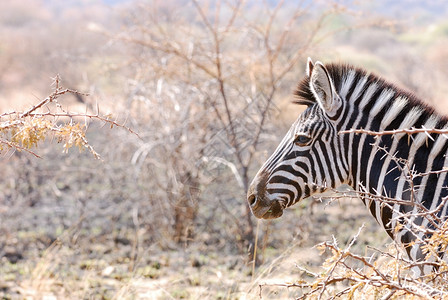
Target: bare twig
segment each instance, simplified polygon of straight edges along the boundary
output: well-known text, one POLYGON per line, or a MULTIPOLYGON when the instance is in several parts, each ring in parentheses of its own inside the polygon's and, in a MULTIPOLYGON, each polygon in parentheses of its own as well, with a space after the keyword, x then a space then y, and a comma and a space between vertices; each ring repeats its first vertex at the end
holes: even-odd
MULTIPOLYGON (((378 136, 390 135, 403 134, 407 134, 409 135, 421 133, 430 134, 430 133, 441 134, 443 135, 448 134, 448 129, 425 128, 411 128, 409 129, 401 129, 386 131, 380 131, 380 132, 362 129, 352 129, 338 132, 340 133, 338 134, 348 134, 352 133, 359 134, 364 134, 378 136)), ((444 137, 448 138, 448 135, 444 137)), ((427 137, 431 138, 430 136, 427 137)))
POLYGON ((138 134, 128 127, 123 124, 111 119, 107 116, 100 116, 98 105, 96 114, 84 113, 74 113, 66 111, 56 99, 66 94, 71 94, 87 96, 88 94, 79 92, 75 90, 61 88, 59 75, 54 78, 55 89, 49 96, 39 102, 23 112, 11 112, 0 114, 0 146, 5 145, 9 148, 27 152, 37 157, 41 157, 29 148, 36 146, 39 141, 45 139, 46 135, 51 132, 55 133, 59 141, 65 140, 64 151, 73 146, 78 146, 80 149, 85 148, 99 160, 100 156, 89 143, 85 136, 86 126, 79 126, 79 123, 73 122, 73 118, 82 117, 85 119, 98 120, 113 126, 121 127, 138 136, 138 134), (71 120, 64 124, 58 124, 57 120, 62 117, 67 117, 71 120), (47 107, 47 111, 43 112, 38 111, 43 107, 47 107), (2 118, 9 118, 3 121, 2 118), (54 106, 50 106, 51 102, 54 106))

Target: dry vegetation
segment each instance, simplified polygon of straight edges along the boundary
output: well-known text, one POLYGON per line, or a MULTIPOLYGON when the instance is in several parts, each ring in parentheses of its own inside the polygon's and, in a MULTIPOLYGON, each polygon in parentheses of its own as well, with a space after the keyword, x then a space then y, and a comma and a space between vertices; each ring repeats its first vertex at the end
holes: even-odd
MULTIPOLYGON (((0 104, 0 175, 0 295, 7 299, 35 298, 112 299, 214 299, 351 298, 362 293, 386 297, 446 297, 446 286, 437 284, 447 267, 442 261, 438 273, 418 281, 406 275, 410 264, 394 246, 388 252, 385 245, 390 242, 358 199, 349 197, 339 200, 307 199, 278 220, 265 222, 257 221, 251 216, 245 201, 245 191, 252 176, 302 108, 289 106, 291 91, 302 74, 307 56, 322 60, 343 60, 375 70, 431 99, 442 111, 448 111, 442 100, 447 72, 442 63, 448 38, 444 24, 436 23, 430 28, 422 21, 411 24, 371 14, 363 7, 345 7, 323 2, 294 4, 290 1, 267 2, 213 1, 155 1, 118 4, 111 8, 99 4, 28 0, 26 5, 7 3, 0 14, 0 25, 5 33, 1 47, 0 104), (58 77, 48 93, 49 77, 62 74, 64 89, 58 77), (89 151, 65 153, 73 146, 89 151)), ((435 235, 435 241, 429 240, 428 256, 435 247, 445 247, 435 235)), ((439 232, 446 238, 444 224, 439 232)))
POLYGON ((40 143, 50 136, 59 143, 63 143, 63 152, 68 153, 69 148, 76 147, 81 151, 87 149, 96 159, 100 159, 100 156, 89 143, 86 137, 86 132, 88 125, 88 121, 96 120, 108 124, 111 128, 114 126, 126 128, 130 132, 136 134, 133 130, 111 119, 111 115, 103 116, 100 114, 98 105, 95 114, 86 112, 82 113, 68 111, 59 103, 58 99, 67 94, 69 94, 79 97, 88 95, 77 91, 61 87, 59 76, 56 76, 53 83, 54 89, 50 95, 41 101, 24 111, 10 111, 0 115, 0 151, 7 152, 24 151, 38 158, 42 158, 33 151, 40 143), (84 119, 83 125, 78 119, 84 119))

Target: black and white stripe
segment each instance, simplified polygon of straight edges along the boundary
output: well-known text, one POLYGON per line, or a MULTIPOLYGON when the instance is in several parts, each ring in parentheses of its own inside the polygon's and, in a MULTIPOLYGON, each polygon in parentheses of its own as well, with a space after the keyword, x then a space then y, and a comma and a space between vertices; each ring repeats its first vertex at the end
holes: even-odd
MULTIPOLYGON (((341 134, 339 132, 354 129, 364 129, 378 132, 398 129, 421 128, 433 128, 448 129, 448 119, 439 115, 411 94, 400 89, 377 76, 347 65, 336 64, 324 65, 318 62, 314 64, 308 60, 307 75, 300 83, 296 92, 297 103, 309 106, 292 126, 276 150, 262 167, 254 179, 249 189, 248 200, 255 215, 261 218, 274 218, 282 215, 283 209, 309 196, 343 184, 348 184, 361 194, 398 199, 397 203, 386 204, 375 197, 364 197, 363 201, 370 210, 372 214, 391 236, 404 245, 423 237, 423 232, 412 233, 409 229, 415 225, 421 225, 426 228, 432 227, 430 218, 416 216, 407 221, 400 219, 401 214, 409 212, 417 213, 419 208, 415 205, 404 205, 403 201, 416 201, 431 210, 435 209, 448 194, 446 173, 430 174, 448 166, 448 142, 444 135, 427 134, 423 132, 410 136, 406 133, 391 135, 375 136, 355 133, 341 134), (403 228, 397 232, 393 229, 402 221, 403 228), (410 181, 409 177, 410 173, 418 175, 410 181), (424 173, 429 175, 417 176, 424 173)), ((422 256, 419 246, 407 247, 408 255, 415 260, 419 260, 422 256)), ((444 220, 448 206, 444 207, 438 214, 444 220)))

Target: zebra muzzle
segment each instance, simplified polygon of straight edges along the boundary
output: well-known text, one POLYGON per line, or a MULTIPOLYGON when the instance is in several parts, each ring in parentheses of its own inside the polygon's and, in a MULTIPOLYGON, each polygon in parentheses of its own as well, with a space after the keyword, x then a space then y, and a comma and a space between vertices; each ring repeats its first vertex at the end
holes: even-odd
POLYGON ((269 200, 264 198, 260 198, 253 194, 249 194, 247 199, 249 203, 252 212, 257 218, 268 219, 273 219, 282 216, 283 212, 284 206, 281 201, 277 200, 269 200))
POLYGON ((253 181, 249 187, 247 195, 247 200, 249 205, 252 212, 257 218, 268 219, 273 219, 282 216, 284 207, 287 206, 283 200, 272 200, 267 197, 266 188, 268 177, 268 173, 262 170, 255 177, 253 181))

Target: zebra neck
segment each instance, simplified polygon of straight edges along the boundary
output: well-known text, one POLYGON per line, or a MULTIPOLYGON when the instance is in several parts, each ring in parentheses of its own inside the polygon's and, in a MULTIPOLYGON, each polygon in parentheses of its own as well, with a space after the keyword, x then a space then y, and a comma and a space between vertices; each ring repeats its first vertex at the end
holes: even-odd
MULTIPOLYGON (((399 213, 418 212, 416 205, 402 205, 403 201, 422 204, 428 209, 434 209, 440 202, 440 198, 448 195, 446 187, 448 182, 446 173, 438 174, 431 174, 431 172, 442 170, 448 163, 448 146, 447 139, 441 135, 433 135, 429 136, 425 133, 421 133, 410 136, 406 134, 384 135, 379 137, 363 134, 341 134, 340 141, 346 150, 345 156, 350 168, 349 183, 359 194, 377 221, 385 228, 392 237, 399 213), (430 174, 424 176, 420 174, 430 174)), ((390 89, 377 90, 375 84, 363 87, 363 92, 358 93, 356 87, 352 93, 355 99, 348 102, 341 115, 338 130, 363 129, 379 132, 398 129, 421 128, 448 128, 446 120, 426 110, 420 105, 416 105, 407 98, 399 95, 394 91, 390 89)), ((409 234, 409 230, 402 230, 394 237, 405 243, 409 243, 416 237, 409 234)), ((426 226, 431 222, 424 218, 414 217, 410 222, 420 225, 426 226)), ((446 207, 439 215, 444 217, 446 213, 446 207)), ((411 257, 417 257, 416 253, 410 254, 411 257)))

